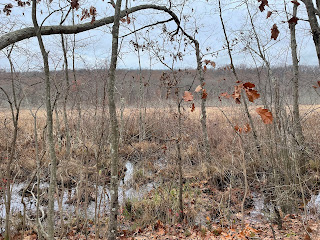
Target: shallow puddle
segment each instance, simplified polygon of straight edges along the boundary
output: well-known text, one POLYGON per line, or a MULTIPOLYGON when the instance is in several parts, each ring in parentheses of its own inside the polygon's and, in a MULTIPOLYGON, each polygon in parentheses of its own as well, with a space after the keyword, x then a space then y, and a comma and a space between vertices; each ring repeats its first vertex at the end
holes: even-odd
MULTIPOLYGON (((120 204, 124 202, 124 199, 142 198, 146 193, 150 191, 155 187, 154 183, 150 183, 143 185, 138 189, 130 188, 132 182, 134 170, 134 166, 131 162, 127 162, 126 165, 127 170, 125 174, 124 181, 121 181, 119 187, 119 200, 120 204)), ((19 192, 23 190, 27 185, 26 183, 21 183, 19 184, 13 184, 12 187, 11 214, 15 215, 23 212, 23 205, 21 201, 22 198, 19 192)), ((62 208, 65 217, 71 216, 75 216, 76 206, 76 202, 72 204, 67 203, 70 199, 76 195, 76 189, 74 188, 69 191, 66 189, 63 196, 62 203, 62 208)), ((110 197, 109 190, 102 186, 98 186, 98 199, 97 203, 100 204, 100 214, 108 214, 108 205, 110 197)), ((91 201, 86 208, 82 202, 79 211, 80 209, 80 215, 85 216, 85 213, 89 219, 93 219, 95 214, 95 210, 96 204, 94 201, 91 201)), ((28 215, 35 214, 36 208, 36 202, 32 196, 30 197, 25 197, 24 201, 26 205, 26 210, 28 215)), ((6 215, 5 207, 3 198, 0 198, 0 210, 1 228, 4 224, 4 219, 6 215)), ((42 183, 40 186, 41 189, 46 189, 50 185, 47 183, 42 183)), ((55 210, 59 211, 58 201, 55 201, 55 210)))

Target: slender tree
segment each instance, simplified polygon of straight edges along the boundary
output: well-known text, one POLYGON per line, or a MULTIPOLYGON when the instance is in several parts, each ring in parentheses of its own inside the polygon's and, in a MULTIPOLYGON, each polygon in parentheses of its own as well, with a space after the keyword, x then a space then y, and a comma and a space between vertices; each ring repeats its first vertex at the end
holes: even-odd
MULTIPOLYGON (((296 139, 298 146, 302 148, 304 144, 304 136, 302 131, 302 127, 300 119, 299 102, 299 62, 297 52, 296 28, 297 21, 289 21, 290 34, 291 44, 291 50, 293 69, 293 80, 292 78, 293 84, 293 128, 292 130, 296 139)), ((292 20, 297 18, 297 14, 298 4, 294 3, 293 4, 293 16, 292 20)), ((305 164, 303 160, 299 158, 300 164, 300 168, 303 169, 305 164)))
POLYGON ((48 218, 48 234, 47 239, 54 240, 54 228, 55 224, 54 217, 54 206, 56 179, 56 168, 57 162, 54 143, 53 132, 53 123, 51 99, 51 95, 50 90, 51 86, 50 81, 50 71, 49 66, 48 53, 45 48, 42 37, 41 30, 38 24, 37 19, 37 0, 32 0, 32 19, 34 27, 35 35, 36 35, 43 59, 45 80, 45 99, 47 119, 46 121, 47 125, 47 134, 48 146, 50 157, 50 176, 49 195, 48 218))
POLYGON ((11 56, 14 47, 13 44, 7 56, 10 64, 10 78, 12 94, 12 100, 8 93, 3 89, 5 88, 0 87, 0 90, 5 94, 10 107, 13 126, 13 135, 11 139, 11 144, 10 144, 8 160, 6 164, 5 185, 6 192, 5 199, 5 208, 6 212, 5 223, 5 233, 4 240, 10 240, 10 229, 11 223, 10 225, 11 207, 11 192, 12 170, 12 164, 15 157, 17 146, 18 128, 18 124, 20 113, 20 109, 22 98, 18 98, 17 92, 15 84, 14 68, 11 56))
POLYGON ((115 75, 117 66, 118 52, 118 48, 120 20, 121 14, 120 16, 121 4, 122 0, 117 0, 115 6, 114 23, 112 29, 112 49, 110 65, 108 87, 107 91, 108 93, 110 125, 110 146, 111 168, 111 180, 110 187, 111 191, 110 214, 108 234, 108 240, 115 240, 117 236, 117 227, 118 205, 118 187, 119 181, 118 177, 119 157, 118 151, 119 145, 119 133, 117 117, 115 99, 114 92, 115 94, 115 75))

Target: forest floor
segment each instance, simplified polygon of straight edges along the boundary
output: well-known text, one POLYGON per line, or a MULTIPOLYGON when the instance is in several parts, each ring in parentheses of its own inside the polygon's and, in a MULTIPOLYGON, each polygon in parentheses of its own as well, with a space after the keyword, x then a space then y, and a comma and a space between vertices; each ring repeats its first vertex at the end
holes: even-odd
MULTIPOLYGON (((184 219, 180 224, 177 220, 179 215, 177 200, 178 194, 176 160, 176 148, 175 141, 162 139, 174 139, 176 135, 176 117, 174 109, 147 109, 149 139, 139 142, 135 109, 125 109, 123 145, 119 148, 121 158, 136 165, 136 171, 133 175, 133 181, 141 187, 151 182, 156 184, 151 190, 143 191, 142 198, 136 201, 132 200, 123 202, 119 210, 119 239, 147 239, 286 239, 320 239, 320 218, 312 211, 304 212, 305 207, 300 198, 291 205, 300 206, 290 214, 283 214, 280 210, 279 217, 275 216, 274 211, 260 195, 263 191, 274 187, 273 183, 263 186, 252 177, 254 169, 265 163, 249 162, 247 175, 249 183, 247 195, 243 202, 245 188, 243 182, 241 144, 237 144, 234 126, 244 126, 247 121, 245 117, 241 118, 239 112, 230 107, 218 108, 208 107, 208 122, 209 134, 212 138, 212 153, 220 162, 203 166, 201 151, 202 142, 198 120, 200 113, 198 108, 192 113, 188 109, 184 120, 182 154, 184 161, 184 219), (223 176, 231 171, 235 179, 234 183, 223 183, 223 176), (224 117, 224 112, 232 121, 232 126, 224 117), (220 180, 214 178, 220 176, 220 180)), ((99 134, 95 132, 101 120, 88 110, 81 130, 82 138, 74 144, 71 160, 66 162, 64 158, 64 147, 57 144, 58 172, 65 180, 80 181, 84 169, 88 169, 88 189, 94 190, 94 186, 108 186, 108 162, 99 170, 94 159, 96 149, 99 149, 99 134), (100 176, 96 182, 97 168, 100 176)), ((21 111, 18 145, 19 159, 24 160, 16 162, 17 175, 15 184, 26 183, 33 174, 36 167, 34 155, 33 119, 28 110, 21 111)), ((301 106, 302 114, 312 116, 304 122, 304 130, 315 156, 310 162, 310 170, 303 181, 310 188, 306 201, 319 192, 320 167, 318 159, 319 133, 314 127, 319 125, 319 106, 301 106)), ((108 214, 101 214, 99 226, 95 226, 92 218, 75 224, 71 217, 65 221, 63 236, 55 239, 106 239, 108 214), (100 237, 96 237, 98 229, 100 237)), ((294 201, 293 197, 298 195, 299 190, 294 183, 292 189, 283 183, 280 188, 279 200, 294 201), (295 193, 287 197, 287 193, 295 193)), ((45 143, 45 112, 38 111, 39 143, 45 143)), ((37 233, 29 226, 28 230, 22 233, 13 233, 13 240, 22 239, 28 240, 37 239, 37 233)), ((43 157, 42 180, 47 181, 48 176, 47 165, 49 161, 45 156, 45 147, 39 144, 43 157)), ((243 133, 244 137, 254 159, 255 147, 249 134, 243 133)), ((261 133, 262 142, 267 146, 269 139, 263 135, 264 127, 259 119, 257 126, 261 133)), ((9 125, 0 129, 2 136, 8 136, 12 133, 9 125)), ((10 138, 0 145, 4 160, 10 138)), ((10 112, 1 112, 0 117, 1 122, 8 122, 10 112)), ((63 133, 63 127, 55 129, 55 136, 57 140, 63 133)), ((76 132, 76 118, 69 121, 72 131, 76 132)), ((59 230, 61 220, 57 217, 57 234, 62 234, 59 230)), ((108 159, 108 151, 106 147, 104 159, 108 159)), ((70 116, 78 116, 74 113, 70 112, 70 116)), ((257 113, 253 116, 258 119, 257 113)), ((75 207, 69 205, 65 208, 75 207)), ((5 206, 1 203, 0 208, 5 206)))
MULTIPOLYGON (((205 240, 214 239, 219 239, 223 240, 228 239, 268 239, 272 240, 277 239, 304 239, 302 240, 320 239, 320 222, 316 215, 308 215, 307 217, 303 214, 289 214, 281 216, 282 226, 279 230, 279 224, 258 205, 259 199, 252 198, 252 194, 249 194, 253 200, 247 204, 244 216, 235 210, 240 208, 241 203, 236 196, 240 194, 241 189, 225 189, 225 191, 220 191, 206 180, 192 183, 191 187, 200 189, 201 193, 196 201, 202 201, 203 209, 199 211, 203 217, 203 221, 196 224, 191 224, 185 219, 181 224, 176 221, 177 214, 172 213, 173 217, 170 224, 157 220, 150 224, 143 227, 137 225, 140 219, 133 220, 132 215, 130 219, 124 210, 125 206, 120 207, 119 222, 119 240, 146 240, 157 239, 161 240, 180 239, 201 239, 205 240), (234 207, 231 215, 218 221, 212 217, 212 202, 231 192, 231 202, 234 207)), ((96 228, 91 220, 89 220, 86 228, 83 224, 77 227, 70 227, 63 238, 58 237, 55 239, 95 239, 96 228)), ((37 235, 34 231, 30 230, 25 232, 23 237, 20 233, 15 235, 12 239, 37 240, 37 235)), ((194 199, 185 199, 185 209, 186 215, 193 210, 194 199)), ((107 224, 102 224, 99 231, 100 239, 108 239, 100 236, 106 234, 107 230, 107 224)), ((147 195, 151 195, 155 193, 150 191, 147 195)))

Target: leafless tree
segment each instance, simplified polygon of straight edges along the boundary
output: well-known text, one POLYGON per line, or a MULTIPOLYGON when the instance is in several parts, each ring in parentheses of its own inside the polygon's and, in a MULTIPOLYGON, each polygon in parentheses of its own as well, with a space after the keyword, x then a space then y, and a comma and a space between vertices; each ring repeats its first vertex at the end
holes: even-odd
POLYGON ((4 88, 0 87, 0 90, 5 94, 8 103, 10 107, 11 114, 11 118, 13 125, 13 133, 10 146, 8 150, 9 150, 6 166, 5 183, 6 194, 5 203, 6 214, 5 225, 5 234, 4 239, 9 240, 10 238, 10 233, 11 231, 10 226, 11 204, 11 192, 12 170, 12 164, 15 158, 16 150, 17 146, 16 146, 18 134, 18 125, 20 110, 21 103, 23 98, 19 97, 18 90, 16 86, 16 79, 14 70, 14 66, 11 58, 11 54, 14 48, 14 45, 12 45, 7 55, 8 60, 10 64, 10 80, 11 84, 12 98, 10 96, 4 88))
POLYGON ((49 66, 48 53, 45 48, 42 37, 41 30, 38 24, 37 19, 37 4, 36 0, 32 0, 32 17, 34 28, 34 32, 37 37, 42 56, 43 60, 44 67, 45 81, 45 90, 47 121, 47 129, 48 145, 51 163, 50 172, 49 200, 48 223, 48 239, 54 239, 54 228, 55 224, 54 217, 55 216, 54 211, 54 202, 55 196, 54 198, 56 183, 56 170, 57 160, 55 151, 55 147, 53 133, 53 121, 52 112, 53 110, 51 100, 51 94, 50 90, 51 86, 50 79, 50 71, 49 66))

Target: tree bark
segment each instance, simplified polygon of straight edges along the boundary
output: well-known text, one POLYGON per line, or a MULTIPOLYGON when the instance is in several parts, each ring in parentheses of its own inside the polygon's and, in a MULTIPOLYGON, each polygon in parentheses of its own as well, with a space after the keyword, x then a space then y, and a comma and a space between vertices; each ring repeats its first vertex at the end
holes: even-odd
POLYGON ((40 206, 40 172, 41 164, 39 154, 38 138, 37 127, 38 129, 37 120, 37 111, 33 114, 31 111, 33 118, 34 124, 33 128, 34 132, 35 150, 35 155, 36 153, 35 159, 36 157, 37 184, 37 193, 36 212, 36 223, 38 234, 38 240, 40 240, 42 239, 40 217, 40 210, 39 212, 40 206))
POLYGON ((312 0, 302 0, 302 1, 305 5, 308 15, 309 23, 311 28, 313 39, 315 46, 319 64, 320 67, 320 29, 316 14, 316 10, 312 0))
POLYGON ((16 146, 18 130, 19 109, 18 108, 16 113, 15 115, 12 108, 12 117, 14 128, 12 140, 10 146, 10 153, 7 164, 6 171, 6 197, 5 206, 6 210, 5 227, 5 235, 4 240, 9 240, 10 238, 10 220, 11 200, 11 168, 14 157, 16 150, 16 146))
POLYGON ((179 197, 178 195, 179 208, 180 212, 179 213, 179 222, 182 222, 184 218, 183 198, 183 178, 182 159, 181 148, 182 128, 182 120, 181 105, 181 101, 178 97, 178 138, 176 141, 177 148, 178 162, 179 183, 179 197))
POLYGON ((118 185, 119 181, 118 177, 119 155, 118 156, 119 138, 119 134, 117 117, 115 101, 114 97, 115 87, 115 73, 117 65, 118 53, 118 43, 120 22, 121 14, 120 15, 121 4, 122 0, 117 0, 115 9, 114 22, 112 30, 112 50, 110 67, 109 72, 109 79, 107 92, 108 92, 109 109, 110 121, 110 141, 111 173, 110 194, 111 192, 110 212, 110 216, 108 232, 108 240, 115 240, 117 236, 117 227, 118 205, 118 185))
POLYGON ((14 81, 14 68, 13 63, 11 59, 11 54, 13 49, 13 45, 7 57, 9 61, 10 65, 11 80, 11 84, 13 99, 13 103, 10 99, 8 95, 2 87, 1 89, 5 94, 7 98, 8 102, 10 106, 12 121, 14 129, 13 130, 13 135, 10 146, 10 153, 7 164, 6 168, 5 181, 6 179, 5 188, 6 192, 5 205, 6 214, 5 221, 5 233, 4 240, 10 240, 10 222, 11 200, 11 180, 12 176, 11 169, 14 158, 16 151, 16 147, 18 132, 18 125, 20 110, 20 106, 22 99, 18 102, 14 81))
MULTIPOLYGON (((207 126, 207 122, 206 103, 206 97, 201 97, 201 116, 200 120, 201 124, 203 137, 205 150, 205 154, 207 161, 210 161, 211 159, 210 148, 208 135, 207 126)), ((205 84, 203 70, 202 71, 202 66, 200 52, 200 48, 199 43, 198 41, 194 39, 194 42, 196 50, 197 69, 199 81, 202 87, 204 87, 205 84)))
POLYGON ((69 124, 68 120, 67 109, 67 105, 70 88, 69 74, 68 63, 67 52, 66 45, 63 34, 61 34, 61 43, 63 52, 64 60, 64 68, 65 73, 66 87, 64 96, 63 107, 63 118, 65 127, 66 147, 66 152, 65 156, 67 160, 70 160, 71 145, 70 132, 69 124))
POLYGON ((53 124, 52 111, 50 89, 50 74, 48 57, 48 53, 46 52, 44 44, 42 39, 41 30, 38 25, 36 11, 36 0, 32 0, 32 17, 34 28, 33 27, 34 33, 37 37, 42 56, 43 60, 45 77, 45 98, 47 118, 47 129, 48 145, 50 156, 50 164, 51 162, 50 171, 50 176, 49 195, 48 218, 48 239, 53 240, 54 238, 54 197, 56 181, 56 166, 57 162, 56 158, 54 142, 53 137, 53 124))
MULTIPOLYGON (((293 66, 293 120, 293 133, 296 139, 298 146, 301 147, 304 145, 304 138, 300 119, 299 104, 299 63, 297 53, 296 29, 296 23, 295 22, 289 24, 291 41, 291 51, 293 66)), ((293 9, 293 17, 297 17, 297 11, 298 5, 294 4, 293 9)), ((299 162, 301 163, 299 164, 302 169, 305 164, 301 155, 300 153, 299 162)))

